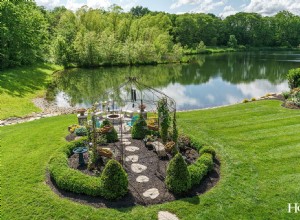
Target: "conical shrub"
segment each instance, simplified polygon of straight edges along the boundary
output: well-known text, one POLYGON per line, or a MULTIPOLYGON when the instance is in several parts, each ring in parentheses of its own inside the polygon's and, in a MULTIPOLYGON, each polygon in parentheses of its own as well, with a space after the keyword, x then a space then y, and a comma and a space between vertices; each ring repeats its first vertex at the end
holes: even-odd
POLYGON ((131 132, 132 136, 132 138, 137 139, 142 139, 147 135, 148 131, 147 123, 146 122, 142 115, 139 115, 138 119, 134 122, 131 132))
POLYGON ((120 164, 120 163, 115 160, 111 159, 106 165, 103 171, 101 176, 102 188, 102 195, 107 199, 108 199, 112 200, 117 199, 123 196, 127 193, 128 189, 128 181, 127 174, 120 164))
POLYGON ((168 189, 173 192, 177 194, 181 194, 188 191, 191 187, 191 179, 189 171, 188 173, 187 165, 184 160, 181 154, 177 153, 173 159, 170 162, 167 169, 167 174, 165 182, 168 189))

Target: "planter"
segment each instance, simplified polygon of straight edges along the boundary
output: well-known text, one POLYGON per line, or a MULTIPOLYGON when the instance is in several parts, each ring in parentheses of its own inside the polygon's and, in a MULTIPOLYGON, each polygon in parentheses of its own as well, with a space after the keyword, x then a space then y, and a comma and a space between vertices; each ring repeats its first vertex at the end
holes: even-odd
POLYGON ((84 114, 86 111, 86 109, 82 108, 83 109, 78 109, 77 112, 81 115, 79 116, 84 116, 84 114))
POLYGON ((111 132, 113 128, 113 126, 111 126, 107 125, 109 126, 105 126, 99 129, 98 130, 99 133, 104 134, 111 132))
POLYGON ((165 146, 165 150, 169 153, 171 153, 173 149, 175 146, 175 142, 172 141, 168 142, 165 146))
POLYGON ((97 151, 100 156, 103 156, 108 158, 112 158, 113 154, 109 149, 105 148, 97 148, 97 151))
POLYGON ((149 124, 148 126, 147 124, 147 126, 149 130, 158 131, 159 130, 158 125, 149 124))

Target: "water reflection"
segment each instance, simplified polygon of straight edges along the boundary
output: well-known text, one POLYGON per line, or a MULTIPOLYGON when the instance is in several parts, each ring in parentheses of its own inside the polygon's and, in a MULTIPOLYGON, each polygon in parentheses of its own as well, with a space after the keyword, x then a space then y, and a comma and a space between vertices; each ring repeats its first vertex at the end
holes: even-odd
POLYGON ((56 80, 57 88, 55 100, 59 106, 75 106, 88 107, 95 102, 109 89, 116 88, 125 81, 126 77, 131 76, 136 76, 145 84, 161 90, 175 100, 177 104, 177 108, 181 110, 203 108, 231 104, 239 102, 245 98, 259 97, 269 92, 280 92, 288 90, 288 86, 285 77, 289 69, 299 67, 300 58, 300 54, 295 52, 260 52, 256 53, 237 53, 194 56, 191 63, 187 64, 181 64, 136 67, 85 69, 77 69, 67 70, 58 74, 56 80))

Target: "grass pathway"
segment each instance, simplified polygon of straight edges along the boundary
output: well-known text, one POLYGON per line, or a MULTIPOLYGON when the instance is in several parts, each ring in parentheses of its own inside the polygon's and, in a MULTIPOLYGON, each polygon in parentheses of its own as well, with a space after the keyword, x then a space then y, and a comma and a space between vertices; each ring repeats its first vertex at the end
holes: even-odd
POLYGON ((67 126, 77 121, 74 115, 61 116, 43 119, 27 123, 0 128, 1 162, 1 211, 2 219, 139 219, 156 219, 159 211, 168 211, 175 214, 181 219, 299 219, 300 214, 288 213, 288 203, 300 202, 300 111, 281 108, 279 101, 258 101, 215 109, 178 113, 178 121, 180 129, 201 142, 213 145, 216 149, 221 161, 221 179, 215 187, 203 195, 159 205, 144 207, 140 206, 123 209, 113 209, 95 208, 59 198, 44 182, 47 163, 53 153, 59 149, 65 142, 64 138, 67 133, 67 126))

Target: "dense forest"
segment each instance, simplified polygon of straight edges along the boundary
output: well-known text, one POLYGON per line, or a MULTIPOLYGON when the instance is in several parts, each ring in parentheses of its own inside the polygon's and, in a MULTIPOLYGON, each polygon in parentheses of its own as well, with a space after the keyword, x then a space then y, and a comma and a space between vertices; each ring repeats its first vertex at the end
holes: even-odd
POLYGON ((72 66, 90 67, 104 65, 124 65, 175 62, 180 61, 185 49, 196 49, 205 46, 227 46, 239 48, 258 47, 297 47, 300 43, 300 17, 287 11, 282 11, 271 17, 264 17, 258 14, 241 12, 222 19, 212 14, 195 13, 178 15, 161 12, 153 12, 146 8, 139 6, 134 7, 128 12, 124 12, 120 6, 112 5, 108 10, 98 9, 92 9, 85 6, 74 12, 63 7, 59 7, 49 10, 36 5, 35 1, 21 0, 5 0, 0 3, 0 57, 1 69, 21 65, 28 65, 38 62, 53 62, 67 67, 72 66))

